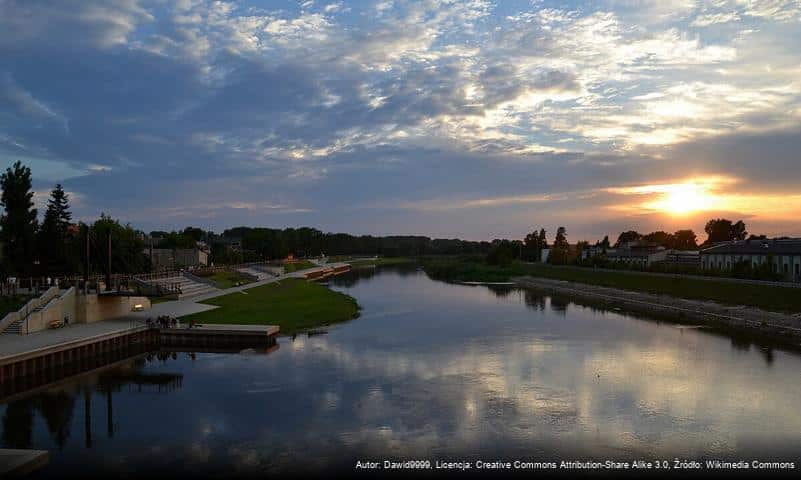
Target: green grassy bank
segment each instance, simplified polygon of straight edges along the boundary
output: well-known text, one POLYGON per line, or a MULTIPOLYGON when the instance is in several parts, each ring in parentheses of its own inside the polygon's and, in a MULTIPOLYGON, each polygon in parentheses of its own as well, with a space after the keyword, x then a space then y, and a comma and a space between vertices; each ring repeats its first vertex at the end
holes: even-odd
POLYGON ((251 283, 250 278, 233 271, 218 271, 207 277, 208 278, 216 283, 217 287, 221 289, 225 289, 244 284, 251 283))
POLYGON ((431 278, 448 281, 469 281, 502 282, 517 276, 529 276, 561 280, 649 293, 660 294, 695 300, 709 300, 732 305, 743 305, 757 307, 765 310, 789 313, 801 312, 801 289, 785 287, 758 285, 684 277, 680 278, 627 272, 612 272, 581 268, 558 267, 540 264, 527 264, 516 262, 504 267, 491 265, 478 261, 451 259, 432 260, 425 263, 425 271, 431 278))
POLYGON ((352 266, 362 266, 367 265, 382 266, 397 265, 413 263, 417 260, 407 257, 380 257, 373 259, 360 259, 351 261, 349 260, 343 260, 352 266))
POLYGON ((257 324, 278 325, 283 333, 291 334, 303 330, 349 320, 358 317, 359 306, 352 297, 329 289, 323 285, 299 279, 288 279, 281 281, 248 289, 241 293, 234 293, 210 299, 201 303, 219 306, 220 308, 183 317, 182 322, 194 321, 200 323, 235 324, 257 324))
POLYGON ((288 263, 284 265, 284 273, 290 273, 301 270, 302 270, 319 266, 310 261, 304 261, 300 261, 292 263, 288 263))

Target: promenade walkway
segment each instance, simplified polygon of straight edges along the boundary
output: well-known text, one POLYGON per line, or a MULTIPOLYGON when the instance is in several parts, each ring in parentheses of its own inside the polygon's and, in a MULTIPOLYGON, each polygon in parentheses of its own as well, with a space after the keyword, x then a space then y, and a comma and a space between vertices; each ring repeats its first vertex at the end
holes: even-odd
POLYGON ((216 306, 199 303, 204 300, 245 290, 289 278, 301 278, 310 273, 327 268, 344 265, 347 263, 337 263, 329 265, 311 268, 227 289, 219 290, 190 298, 154 304, 151 309, 139 312, 134 312, 122 318, 97 322, 88 324, 74 324, 63 328, 47 330, 27 335, 0 335, 0 359, 26 352, 95 336, 124 331, 143 325, 147 318, 155 318, 161 315, 179 317, 217 308, 216 306))

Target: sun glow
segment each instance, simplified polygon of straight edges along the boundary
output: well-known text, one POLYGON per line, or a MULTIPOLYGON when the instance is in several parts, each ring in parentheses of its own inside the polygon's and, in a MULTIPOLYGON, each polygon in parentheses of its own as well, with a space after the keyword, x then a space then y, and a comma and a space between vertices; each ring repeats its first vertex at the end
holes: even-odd
POLYGON ((676 215, 682 215, 711 209, 717 202, 716 197, 708 192, 707 186, 690 183, 686 184, 675 185, 667 192, 662 194, 662 198, 650 204, 651 208, 676 215))
POLYGON ((661 212, 677 216, 686 215, 698 212, 720 209, 726 206, 728 197, 719 190, 725 185, 736 183, 736 179, 725 177, 699 177, 673 183, 646 185, 609 189, 613 193, 627 195, 641 195, 646 196, 648 200, 637 205, 637 208, 657 212, 661 212))

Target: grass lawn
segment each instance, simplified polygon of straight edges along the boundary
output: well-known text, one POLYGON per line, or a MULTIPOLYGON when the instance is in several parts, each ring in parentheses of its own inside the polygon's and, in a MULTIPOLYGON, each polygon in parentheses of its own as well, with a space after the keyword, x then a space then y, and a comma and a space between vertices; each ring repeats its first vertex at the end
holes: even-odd
POLYGON ((34 297, 27 295, 14 295, 10 296, 6 295, 2 295, 0 298, 0 320, 9 313, 18 310, 34 297))
POLYGON ((353 297, 333 291, 322 285, 300 279, 287 279, 281 281, 260 286, 245 290, 246 294, 234 293, 206 300, 201 303, 219 306, 220 308, 183 317, 182 321, 187 322, 193 320, 198 323, 279 325, 282 333, 290 334, 306 329, 327 325, 352 319, 358 317, 359 307, 353 297))
POLYGON ((708 280, 686 277, 681 278, 624 272, 597 271, 590 268, 568 268, 537 264, 514 263, 507 267, 493 266, 477 262, 453 260, 427 262, 425 270, 432 278, 450 281, 485 281, 489 282, 506 281, 515 276, 530 276, 569 281, 622 289, 652 293, 697 300, 710 300, 725 304, 754 306, 765 310, 792 313, 801 312, 801 289, 796 288, 745 284, 724 281, 708 280))
POLYGON ((233 287, 238 283, 241 285, 244 284, 251 283, 250 279, 236 272, 230 271, 218 271, 207 277, 205 277, 215 282, 220 289, 225 289, 233 287))
POLYGON ((303 260, 305 261, 300 261, 292 263, 286 263, 284 266, 284 273, 291 273, 300 270, 316 267, 319 266, 312 262, 303 260))

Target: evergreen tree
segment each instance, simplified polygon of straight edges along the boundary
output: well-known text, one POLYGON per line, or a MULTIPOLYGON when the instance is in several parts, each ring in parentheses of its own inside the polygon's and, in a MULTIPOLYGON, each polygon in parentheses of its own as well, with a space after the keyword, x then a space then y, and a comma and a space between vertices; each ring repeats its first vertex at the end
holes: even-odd
POLYGON ((44 218, 39 234, 39 250, 43 262, 47 269, 48 273, 69 273, 70 269, 68 265, 67 245, 69 240, 69 229, 72 217, 69 205, 69 199, 61 184, 57 184, 51 192, 44 218))
POLYGON ((5 267, 8 273, 14 275, 29 275, 34 273, 35 237, 38 226, 37 217, 37 211, 33 206, 33 196, 30 169, 18 161, 11 167, 6 169, 0 178, 0 185, 2 189, 2 197, 0 197, 0 205, 5 211, 0 217, 0 227, 2 227, 2 236, 5 267))

